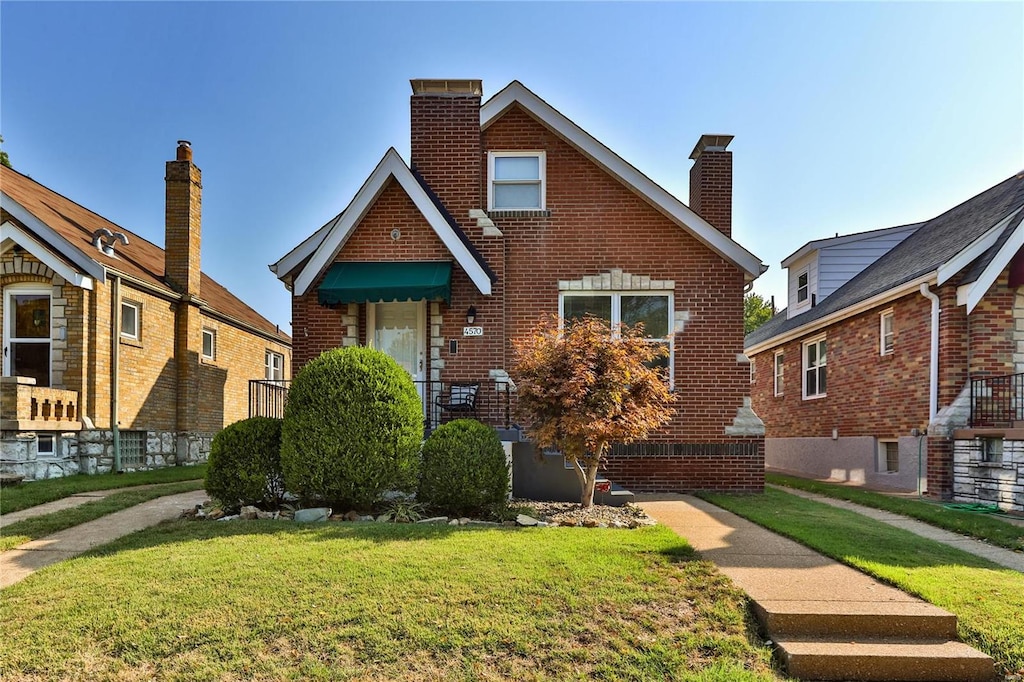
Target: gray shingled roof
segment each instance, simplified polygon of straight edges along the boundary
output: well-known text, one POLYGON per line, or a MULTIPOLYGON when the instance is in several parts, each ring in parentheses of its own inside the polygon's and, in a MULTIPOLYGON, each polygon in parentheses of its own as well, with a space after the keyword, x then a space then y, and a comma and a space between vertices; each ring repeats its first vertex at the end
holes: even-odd
MULTIPOLYGON (((809 311, 787 320, 784 310, 745 338, 745 347, 750 347, 834 313, 934 271, 997 224, 1001 220, 1024 204, 1024 172, 1006 180, 925 223, 913 234, 865 269, 809 311)), ((963 281, 974 281, 1024 215, 1024 211, 1011 221, 1000 240, 967 269, 963 281)))

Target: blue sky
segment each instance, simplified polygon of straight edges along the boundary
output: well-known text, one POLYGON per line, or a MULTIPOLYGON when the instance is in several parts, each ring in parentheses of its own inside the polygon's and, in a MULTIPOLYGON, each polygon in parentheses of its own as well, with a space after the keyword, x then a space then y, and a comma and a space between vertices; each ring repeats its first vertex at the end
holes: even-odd
POLYGON ((686 202, 690 151, 702 132, 734 134, 734 238, 772 267, 753 290, 784 301, 782 259, 810 239, 926 220, 1024 168, 1024 3, 348 3, 328 2, 36 3, 7 1, 0 5, 0 132, 15 168, 157 244, 163 241, 163 174, 178 139, 190 139, 203 177, 203 269, 286 330, 290 321, 289 295, 266 267, 343 209, 390 145, 408 159, 410 78, 481 78, 487 98, 515 78, 686 202))

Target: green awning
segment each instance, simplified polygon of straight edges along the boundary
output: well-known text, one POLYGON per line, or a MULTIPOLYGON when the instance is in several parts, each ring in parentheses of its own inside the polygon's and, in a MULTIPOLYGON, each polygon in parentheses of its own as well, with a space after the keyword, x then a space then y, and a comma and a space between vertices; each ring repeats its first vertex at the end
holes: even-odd
POLYGON ((452 264, 448 262, 349 262, 333 263, 318 290, 318 297, 320 305, 415 300, 442 300, 450 304, 451 294, 451 276, 452 264))

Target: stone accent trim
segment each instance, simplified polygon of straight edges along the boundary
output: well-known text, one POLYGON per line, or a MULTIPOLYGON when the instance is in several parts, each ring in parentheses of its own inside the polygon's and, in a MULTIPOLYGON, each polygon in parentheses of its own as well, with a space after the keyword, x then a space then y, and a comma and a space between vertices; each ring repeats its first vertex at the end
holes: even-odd
POLYGON ((751 397, 744 397, 741 407, 737 408, 737 413, 733 421, 732 425, 726 426, 724 430, 726 435, 733 436, 763 437, 765 433, 765 426, 763 422, 752 409, 751 397))
POLYGON ((341 318, 341 323, 344 329, 344 333, 342 339, 342 347, 349 347, 359 345, 358 331, 359 313, 359 304, 351 303, 346 306, 341 318))
POLYGON ((430 302, 429 319, 430 330, 429 347, 430 367, 429 377, 429 381, 436 382, 441 380, 441 371, 445 366, 445 360, 440 356, 445 342, 441 332, 443 323, 443 316, 440 311, 440 304, 437 302, 430 302))
POLYGON ((612 269, 597 275, 587 276, 577 280, 559 280, 558 285, 559 291, 673 291, 676 285, 674 280, 655 280, 647 276, 641 276, 625 273, 620 269, 612 269))
POLYGON ((983 462, 981 439, 955 440, 953 450, 953 496, 956 501, 971 503, 994 504, 1007 511, 1024 512, 1024 440, 1004 440, 1001 462, 983 462))

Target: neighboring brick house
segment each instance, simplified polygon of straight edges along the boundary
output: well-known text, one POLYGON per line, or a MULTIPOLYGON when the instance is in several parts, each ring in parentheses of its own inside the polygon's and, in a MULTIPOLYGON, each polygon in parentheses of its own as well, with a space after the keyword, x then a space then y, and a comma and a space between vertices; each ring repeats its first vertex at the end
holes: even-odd
POLYGON ((1024 172, 923 223, 810 243, 785 261, 790 277, 789 307, 746 338, 747 353, 754 365, 752 392, 755 411, 766 424, 766 466, 814 476, 905 490, 925 489, 931 497, 990 503, 1024 512, 1024 360, 1024 224, 1024 172), (824 296, 817 286, 836 273, 822 253, 845 249, 844 267, 853 265, 860 272, 824 296))
POLYGON ((763 427, 749 409, 748 365, 742 351, 743 291, 764 269, 760 261, 731 239, 732 154, 725 149, 732 137, 703 135, 692 153, 690 208, 668 193, 521 84, 513 82, 481 106, 481 81, 413 80, 411 103, 411 166, 390 148, 346 209, 270 267, 293 294, 294 371, 326 349, 363 343, 385 349, 409 370, 422 390, 428 424, 439 421, 452 383, 479 383, 476 415, 496 426, 509 426, 508 407, 515 397, 505 380, 512 361, 512 341, 525 336, 543 315, 577 316, 590 311, 614 322, 644 322, 652 341, 668 346, 671 382, 680 399, 674 419, 646 443, 616 448, 607 461, 607 475, 634 490, 680 490, 704 488, 759 490, 763 487, 763 427))
POLYGON ((3 324, 3 376, 0 381, 0 470, 33 479, 83 472, 88 473, 192 463, 206 459, 212 435, 226 425, 248 416, 248 380, 267 377, 282 380, 290 370, 290 338, 200 270, 201 177, 188 142, 179 142, 175 160, 166 164, 166 251, 12 169, 0 168, 0 318, 3 324))

